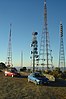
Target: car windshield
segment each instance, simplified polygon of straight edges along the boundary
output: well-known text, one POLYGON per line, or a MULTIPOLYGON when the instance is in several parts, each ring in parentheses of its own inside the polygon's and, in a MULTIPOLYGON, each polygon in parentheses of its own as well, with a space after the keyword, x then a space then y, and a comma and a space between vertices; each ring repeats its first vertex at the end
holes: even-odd
POLYGON ((45 77, 40 73, 35 73, 35 77, 45 77))
POLYGON ((18 71, 14 68, 8 69, 9 73, 10 72, 16 73, 18 71))
POLYGON ((11 72, 15 73, 14 69, 13 71, 12 69, 11 72))

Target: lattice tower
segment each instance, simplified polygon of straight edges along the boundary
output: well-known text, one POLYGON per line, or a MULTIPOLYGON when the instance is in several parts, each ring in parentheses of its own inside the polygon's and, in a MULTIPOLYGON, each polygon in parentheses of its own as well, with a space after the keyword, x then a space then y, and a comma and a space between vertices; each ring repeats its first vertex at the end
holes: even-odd
POLYGON ((65 59, 64 48, 63 35, 63 26, 61 22, 60 24, 60 44, 59 57, 59 65, 60 69, 61 67, 65 68, 65 59))
POLYGON ((52 65, 53 61, 52 62, 53 58, 51 54, 52 50, 50 50, 50 44, 49 35, 48 28, 47 24, 48 26, 47 21, 47 11, 46 0, 44 2, 44 24, 42 33, 41 38, 40 48, 39 53, 39 66, 41 66, 43 71, 44 67, 48 68, 46 69, 48 70, 51 65, 53 68, 53 63, 52 65))
POLYGON ((13 66, 12 61, 12 50, 11 37, 11 28, 12 24, 10 24, 10 28, 9 39, 8 46, 7 59, 7 67, 12 67, 13 66))

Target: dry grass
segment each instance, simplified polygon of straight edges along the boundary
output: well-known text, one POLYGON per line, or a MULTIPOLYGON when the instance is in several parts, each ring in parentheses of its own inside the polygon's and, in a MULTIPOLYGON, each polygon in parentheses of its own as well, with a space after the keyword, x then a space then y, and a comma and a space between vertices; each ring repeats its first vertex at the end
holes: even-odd
POLYGON ((66 99, 66 85, 62 84, 61 86, 60 83, 58 87, 57 83, 53 84, 46 86, 48 85, 39 85, 41 86, 37 85, 36 85, 32 83, 28 83, 27 78, 22 77, 24 78, 19 78, 13 77, 15 78, 9 77, 4 77, 3 73, 0 73, 0 99, 66 99), (62 86, 63 85, 65 86, 62 86))

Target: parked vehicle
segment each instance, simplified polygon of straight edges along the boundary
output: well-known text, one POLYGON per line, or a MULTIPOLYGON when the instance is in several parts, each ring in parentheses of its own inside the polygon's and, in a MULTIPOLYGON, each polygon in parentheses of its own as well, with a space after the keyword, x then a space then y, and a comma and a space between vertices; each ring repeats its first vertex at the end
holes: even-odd
POLYGON ((12 77, 16 76, 20 76, 20 73, 18 73, 16 68, 10 68, 6 70, 5 70, 4 74, 6 75, 4 76, 11 76, 12 77))
POLYGON ((44 84, 47 83, 45 84, 49 83, 49 82, 48 78, 47 78, 40 73, 38 72, 34 72, 36 73, 31 73, 28 77, 28 82, 30 82, 30 81, 36 84, 44 84))

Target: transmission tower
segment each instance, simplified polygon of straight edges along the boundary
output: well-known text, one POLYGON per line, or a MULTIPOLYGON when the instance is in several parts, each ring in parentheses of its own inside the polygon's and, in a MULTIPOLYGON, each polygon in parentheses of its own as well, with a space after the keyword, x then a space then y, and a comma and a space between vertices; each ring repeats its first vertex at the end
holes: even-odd
POLYGON ((13 66, 12 61, 12 51, 11 38, 11 28, 12 24, 10 24, 10 28, 9 39, 8 46, 7 59, 7 67, 12 67, 13 66))
POLYGON ((51 65, 52 67, 52 63, 53 57, 51 55, 52 50, 50 50, 50 45, 49 36, 47 22, 47 11, 46 0, 44 2, 44 24, 42 33, 41 38, 40 48, 39 53, 39 66, 43 67, 42 68, 43 71, 45 66, 47 70, 48 70, 51 65))
POLYGON ((65 60, 64 49, 63 36, 63 26, 61 22, 60 24, 60 45, 59 58, 59 65, 60 69, 62 66, 65 70, 65 60))

